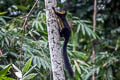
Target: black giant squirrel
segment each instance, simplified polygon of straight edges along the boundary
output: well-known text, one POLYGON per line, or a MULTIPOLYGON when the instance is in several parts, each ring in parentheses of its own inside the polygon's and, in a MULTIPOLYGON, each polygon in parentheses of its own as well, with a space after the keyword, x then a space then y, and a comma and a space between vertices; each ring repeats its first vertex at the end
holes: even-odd
POLYGON ((66 12, 65 11, 61 11, 57 10, 53 7, 53 9, 59 20, 59 22, 61 26, 60 36, 63 37, 64 37, 64 42, 63 46, 62 53, 64 60, 65 67, 67 70, 71 78, 73 78, 73 72, 70 64, 69 61, 67 54, 67 45, 71 34, 71 30, 69 25, 66 19, 66 12))

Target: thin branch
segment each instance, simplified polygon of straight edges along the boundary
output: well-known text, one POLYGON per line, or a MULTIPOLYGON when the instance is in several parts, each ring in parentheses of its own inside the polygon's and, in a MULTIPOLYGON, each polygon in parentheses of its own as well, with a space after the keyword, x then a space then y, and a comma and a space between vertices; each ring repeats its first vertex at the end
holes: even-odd
MULTIPOLYGON (((97 11, 96 10, 97 6, 97 2, 98 1, 94 0, 94 7, 93 20, 93 32, 96 32, 96 15, 97 11)), ((93 70, 95 67, 95 55, 96 57, 95 53, 95 49, 96 43, 95 45, 95 40, 93 40, 92 44, 93 42, 92 54, 92 58, 93 66, 93 70)), ((92 76, 92 80, 95 80, 95 72, 93 72, 92 76)))
POLYGON ((97 9, 96 11, 97 6, 97 2, 98 1, 94 0, 94 8, 93 21, 93 31, 96 32, 96 17, 97 9))
POLYGON ((21 31, 23 31, 24 30, 29 16, 32 12, 39 0, 36 0, 36 1, 29 12, 29 13, 26 14, 24 23, 21 31))

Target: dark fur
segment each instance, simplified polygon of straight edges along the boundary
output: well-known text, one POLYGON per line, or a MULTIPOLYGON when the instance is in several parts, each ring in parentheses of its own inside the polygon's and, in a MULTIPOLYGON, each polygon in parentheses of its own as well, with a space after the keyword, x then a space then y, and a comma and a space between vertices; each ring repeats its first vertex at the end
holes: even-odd
POLYGON ((66 12, 65 14, 61 14, 56 11, 54 7, 53 9, 56 15, 60 18, 61 18, 62 22, 64 26, 64 29, 63 27, 60 33, 60 36, 63 37, 64 37, 65 41, 64 42, 62 51, 63 55, 64 61, 65 66, 71 78, 73 78, 73 72, 71 66, 69 62, 69 60, 67 56, 67 45, 71 34, 71 30, 69 25, 65 17, 66 17, 66 12))

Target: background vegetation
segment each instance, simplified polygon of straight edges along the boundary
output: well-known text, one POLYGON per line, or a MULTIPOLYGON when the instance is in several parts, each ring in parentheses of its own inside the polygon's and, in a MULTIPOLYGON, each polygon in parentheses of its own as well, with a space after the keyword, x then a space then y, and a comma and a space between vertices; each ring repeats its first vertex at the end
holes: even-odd
MULTIPOLYGON (((91 0, 67 0, 64 4, 63 1, 65 0, 60 0, 62 1, 58 1, 58 6, 62 8, 65 8, 68 12, 67 18, 72 28, 72 34, 68 47, 68 55, 69 55, 73 70, 75 74, 75 79, 78 80, 91 80, 91 76, 94 71, 96 75, 96 80, 119 80, 120 78, 120 22, 120 1, 118 0, 97 0, 97 30, 95 34, 92 30, 93 3, 95 3, 91 0), (95 69, 92 68, 93 66, 91 55, 92 49, 92 40, 96 38, 96 45, 95 49, 96 53, 96 57, 95 61, 96 61, 95 69)), ((46 21, 44 2, 43 0, 38 1, 36 6, 35 6, 33 10, 32 8, 36 0, 0 0, 0 79, 7 80, 13 80, 18 79, 31 80, 29 79, 36 80, 52 80, 52 75, 51 71, 50 58, 48 46, 48 43, 46 21), (27 16, 29 12, 32 9, 31 13, 27 16)), ((66 72, 66 76, 67 80, 69 80, 69 77, 66 72)), ((61 41, 61 46, 63 42, 64 41, 61 41)))

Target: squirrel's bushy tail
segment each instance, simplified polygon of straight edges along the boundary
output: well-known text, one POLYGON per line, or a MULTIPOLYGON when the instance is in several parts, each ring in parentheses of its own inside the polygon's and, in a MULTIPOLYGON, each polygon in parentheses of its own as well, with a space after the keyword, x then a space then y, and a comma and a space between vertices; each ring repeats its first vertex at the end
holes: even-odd
POLYGON ((67 70, 71 78, 73 78, 73 72, 71 66, 69 62, 69 60, 67 56, 67 51, 66 47, 67 49, 67 44, 69 40, 67 39, 65 39, 63 47, 63 53, 62 51, 64 60, 65 67, 67 70))

